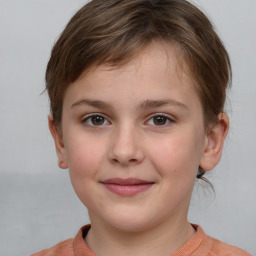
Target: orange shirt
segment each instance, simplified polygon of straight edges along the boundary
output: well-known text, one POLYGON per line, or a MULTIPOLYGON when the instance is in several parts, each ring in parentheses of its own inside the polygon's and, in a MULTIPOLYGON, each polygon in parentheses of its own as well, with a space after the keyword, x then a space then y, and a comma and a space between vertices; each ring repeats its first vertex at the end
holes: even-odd
MULTIPOLYGON (((193 237, 187 242, 179 249, 169 256, 253 256, 239 248, 238 247, 232 246, 218 240, 206 235, 200 226, 193 225, 197 230, 193 237)), ((32 256, 97 256, 88 247, 84 241, 84 238, 89 230, 91 225, 86 225, 80 229, 74 239, 69 239, 61 242, 49 249, 44 250, 31 255, 32 256)))

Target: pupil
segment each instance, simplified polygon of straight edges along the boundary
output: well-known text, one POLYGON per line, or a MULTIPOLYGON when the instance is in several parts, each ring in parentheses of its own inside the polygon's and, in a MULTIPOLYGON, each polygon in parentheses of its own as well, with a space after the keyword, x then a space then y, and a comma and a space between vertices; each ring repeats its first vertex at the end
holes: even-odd
POLYGON ((92 119, 92 123, 95 125, 102 125, 104 122, 104 118, 100 116, 93 116, 92 119))
POLYGON ((154 117, 154 124, 157 125, 164 125, 166 122, 166 117, 160 116, 156 116, 158 117, 154 117))

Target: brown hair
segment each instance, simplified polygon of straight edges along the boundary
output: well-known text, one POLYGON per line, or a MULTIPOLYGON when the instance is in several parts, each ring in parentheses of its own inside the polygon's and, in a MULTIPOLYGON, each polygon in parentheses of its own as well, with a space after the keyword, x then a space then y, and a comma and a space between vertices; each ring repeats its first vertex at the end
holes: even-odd
POLYGON ((68 86, 77 79, 88 68, 102 64, 121 65, 129 60, 144 47, 157 40, 169 44, 175 44, 179 49, 196 82, 196 86, 204 111, 204 119, 206 124, 216 121, 219 113, 223 112, 226 95, 226 91, 231 75, 231 69, 229 57, 221 41, 207 17, 197 8, 187 1, 183 0, 92 0, 78 11, 71 19, 55 44, 53 48, 46 72, 46 88, 49 95, 52 115, 56 126, 60 127, 61 123, 63 99, 68 86))

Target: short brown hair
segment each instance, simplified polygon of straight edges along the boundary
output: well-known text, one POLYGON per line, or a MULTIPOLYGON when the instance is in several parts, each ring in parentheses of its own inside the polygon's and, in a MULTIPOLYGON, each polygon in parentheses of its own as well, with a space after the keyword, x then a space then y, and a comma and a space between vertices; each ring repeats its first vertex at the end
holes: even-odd
POLYGON ((119 65, 129 60, 144 47, 157 40, 169 44, 171 43, 177 45, 196 82, 196 86, 204 111, 204 118, 206 123, 216 121, 217 115, 223 111, 226 95, 226 91, 231 75, 231 69, 229 57, 221 41, 208 18, 196 7, 187 1, 183 0, 92 0, 78 11, 71 19, 55 44, 53 48, 46 72, 46 88, 49 95, 52 115, 56 126, 61 127, 63 98, 68 87, 71 83, 78 79, 81 74, 90 67, 102 64, 119 65))

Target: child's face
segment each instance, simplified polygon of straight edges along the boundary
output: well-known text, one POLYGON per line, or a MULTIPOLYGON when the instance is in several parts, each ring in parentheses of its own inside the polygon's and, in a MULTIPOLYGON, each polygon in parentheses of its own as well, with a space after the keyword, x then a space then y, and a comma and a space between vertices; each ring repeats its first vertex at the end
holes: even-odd
POLYGON ((112 68, 102 65, 90 71, 72 84, 68 89, 64 99, 62 124, 63 136, 60 140, 59 157, 69 167, 72 184, 79 198, 87 207, 92 221, 97 221, 122 230, 144 230, 154 225, 170 223, 185 220, 192 190, 199 165, 203 158, 208 142, 204 127, 203 116, 203 111, 191 77, 180 69, 173 47, 168 47, 168 57, 165 50, 160 44, 155 44, 147 48, 129 63, 119 68, 112 68))

